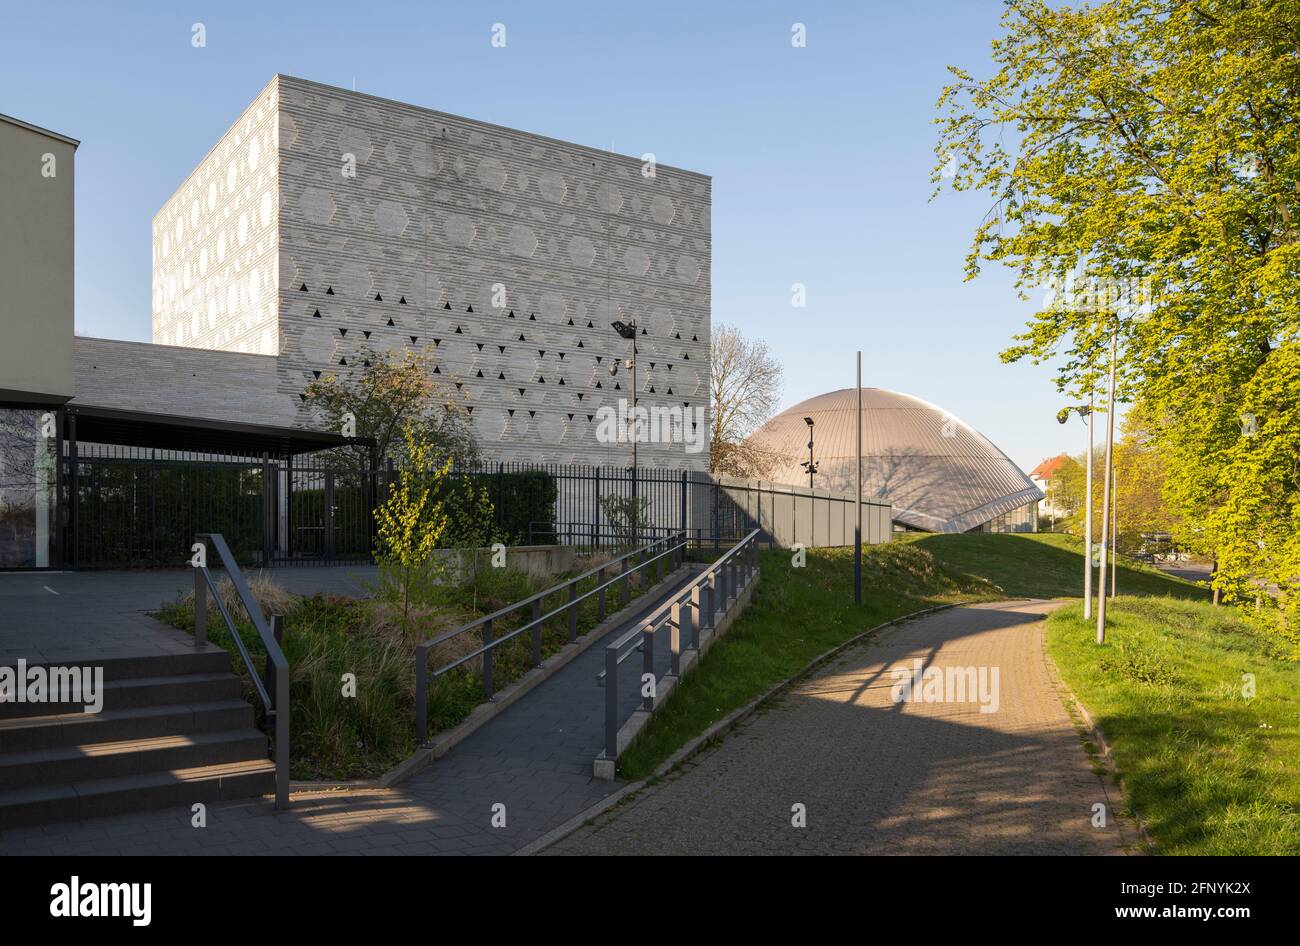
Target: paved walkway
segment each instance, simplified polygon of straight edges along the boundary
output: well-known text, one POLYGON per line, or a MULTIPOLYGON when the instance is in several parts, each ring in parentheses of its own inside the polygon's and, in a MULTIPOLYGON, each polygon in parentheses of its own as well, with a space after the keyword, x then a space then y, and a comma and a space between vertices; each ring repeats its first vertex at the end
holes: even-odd
MULTIPOLYGON (((443 757, 392 790, 300 797, 289 812, 276 812, 266 800, 209 805, 206 828, 193 828, 188 807, 0 832, 0 855, 35 854, 507 854, 527 845, 620 788, 619 783, 594 781, 591 763, 603 746, 604 692, 595 682, 604 660, 603 648, 597 643, 443 757), (505 805, 505 826, 493 826, 493 805, 505 805)), ((623 718, 630 715, 640 697, 634 682, 642 667, 637 656, 624 663, 621 686, 623 718)), ((646 613, 671 593, 671 588, 638 606, 636 616, 646 613)), ((658 651, 657 673, 667 671, 666 642, 658 651)), ((635 617, 609 634, 618 634, 637 621, 635 617)), ((288 588, 305 590, 302 585, 283 580, 288 588)))
POLYGON ((1121 854, 1122 842, 1113 811, 1117 798, 1094 773, 1053 682, 1042 644, 1043 615, 1056 605, 1045 602, 1008 602, 951 609, 889 630, 876 641, 849 651, 671 776, 546 851, 571 854, 1121 854), (892 668, 910 668, 917 658, 928 668, 998 668, 997 711, 981 714, 978 702, 894 702, 892 668), (1107 828, 1092 827, 1094 804, 1107 805, 1107 828), (792 827, 792 805, 805 805, 807 827, 792 827))
POLYGON ((1177 563, 1158 563, 1155 567, 1168 574, 1193 582, 1208 583, 1211 576, 1211 569, 1208 564, 1191 562, 1181 562, 1177 563))
MULTIPOLYGON (((193 637, 163 625, 147 615, 165 602, 193 591, 194 573, 187 569, 157 570, 125 570, 0 573, 0 665, 11 665, 20 657, 30 662, 81 663, 101 659, 163 653, 183 653, 192 650, 193 637)), ((266 570, 282 588, 296 594, 309 595, 324 592, 342 595, 363 595, 378 575, 374 565, 341 565, 312 567, 293 566, 266 570)), ((244 574, 251 579, 263 572, 249 568, 244 574)))

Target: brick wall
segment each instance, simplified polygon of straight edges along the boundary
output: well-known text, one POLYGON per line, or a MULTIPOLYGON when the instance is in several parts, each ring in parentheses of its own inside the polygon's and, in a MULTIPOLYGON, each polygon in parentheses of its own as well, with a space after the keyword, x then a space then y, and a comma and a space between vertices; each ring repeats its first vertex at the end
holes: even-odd
POLYGON ((75 343, 76 404, 224 421, 275 426, 291 425, 279 394, 279 375, 276 357, 203 350, 134 342, 77 337, 75 343))

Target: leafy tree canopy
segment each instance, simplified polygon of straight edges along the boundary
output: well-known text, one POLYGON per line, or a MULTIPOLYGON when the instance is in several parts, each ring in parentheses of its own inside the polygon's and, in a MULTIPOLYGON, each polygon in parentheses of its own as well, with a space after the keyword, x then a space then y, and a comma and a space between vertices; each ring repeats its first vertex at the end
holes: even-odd
POLYGON ((1218 559, 1217 585, 1231 596, 1253 599, 1261 587, 1276 586, 1283 609, 1295 615, 1294 587, 1300 574, 1300 299, 1297 215, 1300 211, 1300 0, 1110 0, 1093 6, 1007 0, 989 78, 951 67, 954 80, 941 94, 935 182, 988 193, 992 207, 976 229, 966 265, 969 278, 988 260, 1014 268, 1021 293, 1045 290, 1042 307, 1002 358, 1055 362, 1059 388, 1083 396, 1096 393, 1112 339, 1118 338, 1121 393, 1144 401, 1153 423, 1152 442, 1167 456, 1165 494, 1177 508, 1183 538, 1218 559))

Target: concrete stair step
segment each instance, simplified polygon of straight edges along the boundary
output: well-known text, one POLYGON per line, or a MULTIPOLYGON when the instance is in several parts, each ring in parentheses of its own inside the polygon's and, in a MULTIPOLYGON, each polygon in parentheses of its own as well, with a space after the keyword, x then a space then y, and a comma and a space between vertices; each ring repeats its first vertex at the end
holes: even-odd
POLYGON ((275 786, 274 763, 264 759, 231 762, 59 785, 0 792, 0 830, 24 826, 181 806, 251 797, 273 793, 275 786))
MULTIPOLYGON (((215 645, 209 644, 203 648, 181 653, 144 655, 106 658, 97 656, 92 652, 72 654, 58 660, 45 659, 25 662, 27 667, 90 667, 103 668, 104 681, 111 681, 135 678, 230 671, 230 654, 215 645)), ((0 667, 17 667, 17 660, 0 658, 0 667)))
POLYGON ((204 733, 183 734, 51 748, 0 754, 0 792, 118 778, 225 763, 263 760, 267 759, 268 739, 257 729, 245 728, 204 733))
MULTIPOLYGON (((219 672, 191 673, 145 677, 131 677, 105 682, 103 688, 103 711, 108 711, 183 703, 208 702, 242 698, 241 681, 227 670, 219 672)), ((32 703, 0 702, 0 720, 23 717, 46 716, 82 711, 82 703, 32 703)))
POLYGON ((22 752, 68 746, 120 741, 170 735, 253 728, 255 720, 253 706, 240 698, 204 703, 183 703, 105 711, 98 714, 89 714, 79 711, 51 715, 0 719, 0 746, 4 752, 22 752))

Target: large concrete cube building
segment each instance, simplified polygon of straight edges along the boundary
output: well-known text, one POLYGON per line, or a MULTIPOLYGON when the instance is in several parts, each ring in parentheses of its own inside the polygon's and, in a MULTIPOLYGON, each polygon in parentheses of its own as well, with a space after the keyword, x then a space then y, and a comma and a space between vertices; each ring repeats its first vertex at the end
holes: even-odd
MULTIPOLYGON (((612 321, 636 322, 639 405, 708 409, 711 179, 704 175, 285 76, 277 76, 265 87, 157 214, 153 228, 153 336, 154 344, 259 356, 244 413, 273 426, 310 427, 316 421, 301 394, 313 377, 354 367, 370 351, 426 350, 441 381, 464 402, 485 458, 627 466, 630 446, 598 441, 599 411, 630 397, 630 373, 608 369, 631 355, 630 344, 611 329, 612 321)), ((645 466, 706 470, 707 450, 691 453, 680 444, 643 443, 638 461, 645 466)), ((91 358, 111 363, 115 351, 103 350, 91 358)))

